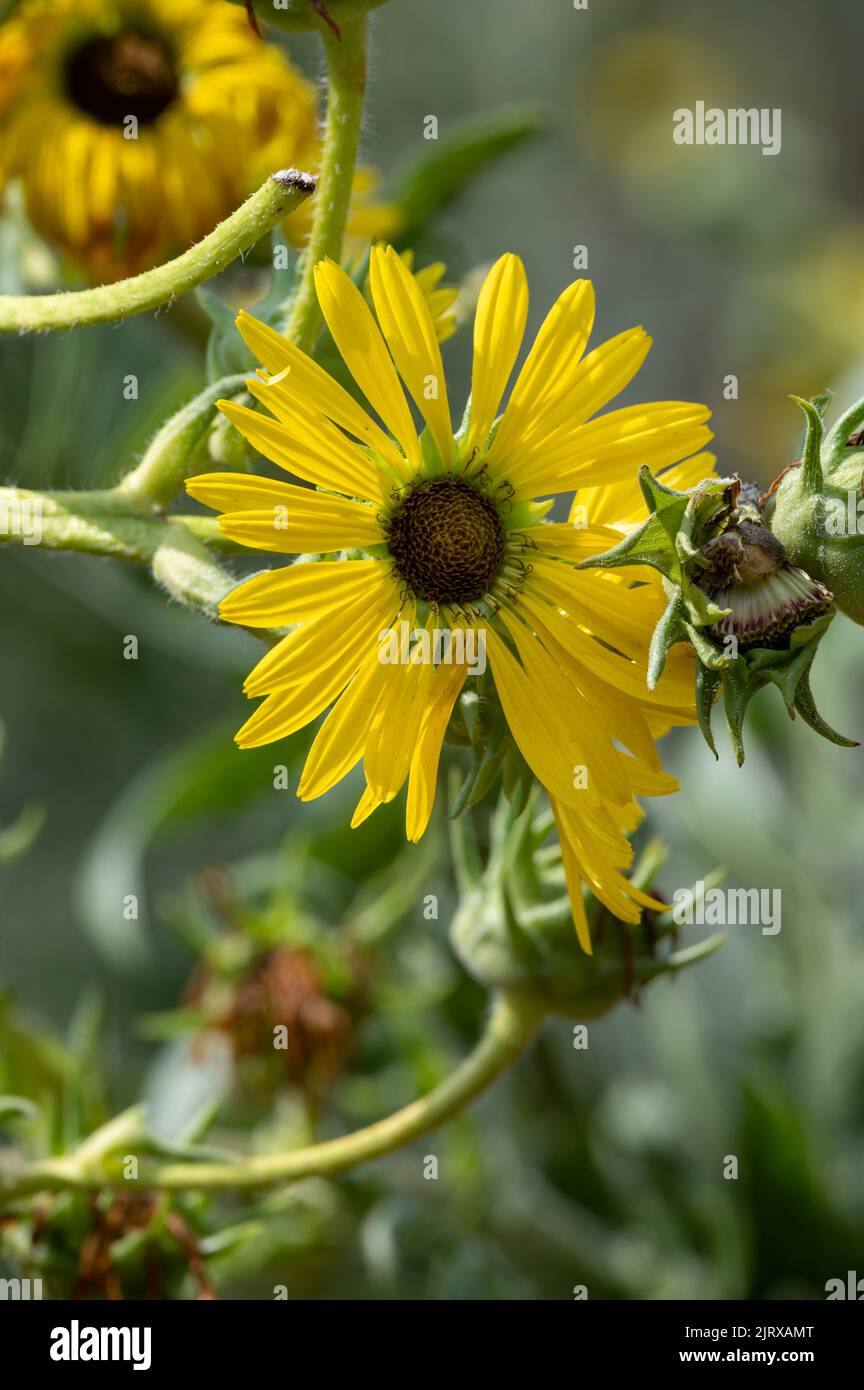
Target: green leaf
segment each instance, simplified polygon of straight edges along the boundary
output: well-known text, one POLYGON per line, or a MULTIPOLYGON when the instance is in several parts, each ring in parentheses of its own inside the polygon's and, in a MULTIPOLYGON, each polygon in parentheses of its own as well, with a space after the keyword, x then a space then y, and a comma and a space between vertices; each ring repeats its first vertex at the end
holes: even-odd
POLYGON ((13 824, 0 832, 0 864, 10 862, 26 852, 35 841, 41 830, 45 820, 45 812, 43 807, 32 804, 23 809, 18 818, 13 824))
POLYGON ((208 288, 200 287, 194 292, 200 305, 210 319, 213 326, 208 340, 206 354, 206 372, 208 383, 216 382, 226 375, 234 375, 254 371, 256 364, 254 358, 240 336, 235 325, 235 312, 208 288))
POLYGON ((22 1119, 31 1120, 37 1117, 39 1113, 38 1108, 32 1101, 24 1097, 13 1095, 0 1095, 0 1126, 4 1126, 11 1120, 22 1119))
POLYGON ((400 243, 406 241, 443 208, 453 201, 472 180, 493 162, 546 128, 546 119, 542 108, 534 105, 517 105, 467 120, 443 133, 440 139, 431 142, 398 173, 387 190, 387 197, 399 205, 404 219, 399 236, 400 243))
MULTIPOLYGON (((144 858, 156 834, 223 814, 235 814, 255 797, 273 795, 273 768, 276 758, 272 748, 238 750, 228 730, 220 728, 153 762, 126 785, 106 817, 81 868, 78 885, 79 910, 91 939, 118 970, 140 969, 151 963, 145 909, 144 858), (130 894, 138 898, 138 918, 124 916, 122 904, 130 894)), ((280 743, 278 762, 291 769, 296 765, 312 738, 309 730, 280 743)))

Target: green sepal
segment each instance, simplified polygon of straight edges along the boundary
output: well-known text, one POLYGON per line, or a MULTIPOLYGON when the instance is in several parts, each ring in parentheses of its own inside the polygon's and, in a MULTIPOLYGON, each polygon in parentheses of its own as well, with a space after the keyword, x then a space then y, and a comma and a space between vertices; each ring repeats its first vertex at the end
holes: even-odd
MULTIPOLYGON (((645 564, 661 572, 669 601, 653 632, 648 654, 647 683, 652 691, 662 676, 671 646, 686 642, 696 654, 695 693, 697 718, 703 735, 714 756, 718 756, 711 725, 712 707, 722 687, 728 732, 739 764, 744 761, 743 722, 751 699, 769 683, 778 686, 792 719, 797 711, 813 729, 835 742, 852 747, 851 742, 831 729, 816 711, 809 685, 809 673, 818 643, 834 616, 834 608, 792 633, 788 649, 754 648, 734 655, 709 631, 727 614, 703 592, 696 580, 704 563, 700 548, 724 530, 731 507, 728 490, 736 485, 735 479, 706 479, 685 493, 669 489, 643 465, 638 479, 650 513, 646 520, 611 550, 583 561, 578 568, 608 568, 645 564)), ((808 416, 804 463, 817 487, 821 487, 820 445, 822 437, 822 416, 828 400, 794 398, 808 416)))
MULTIPOLYGON (((451 832, 461 898, 451 926, 451 940, 456 954, 470 974, 487 988, 503 989, 547 1012, 583 1022, 598 1018, 660 976, 674 974, 710 954, 723 942, 719 935, 682 950, 668 948, 672 930, 660 928, 660 915, 649 913, 636 925, 618 921, 586 891, 584 900, 594 954, 584 953, 574 927, 571 905, 563 886, 560 864, 544 870, 537 848, 549 837, 549 820, 541 814, 535 825, 533 816, 515 817, 513 807, 502 799, 492 818, 490 851, 478 864, 479 844, 466 820, 453 824, 451 832)), ((661 846, 653 845, 647 861, 636 866, 632 880, 647 890, 664 857, 661 846)), ((549 864, 551 849, 543 851, 549 864)))
POLYGON ((644 466, 639 471, 639 482, 650 512, 649 517, 617 545, 609 550, 580 562, 578 569, 611 568, 643 564, 655 569, 679 589, 687 616, 679 605, 664 614, 665 631, 658 640, 653 665, 658 679, 665 663, 665 654, 674 641, 687 640, 685 635, 672 636, 684 620, 697 627, 714 625, 728 612, 718 607, 691 578, 690 569, 702 567, 698 551, 704 533, 722 514, 726 507, 726 495, 735 480, 707 478, 687 492, 677 492, 667 487, 644 466))
POLYGON ((669 649, 678 642, 687 641, 686 608, 681 590, 675 586, 663 614, 656 624, 649 648, 647 681, 649 689, 653 691, 664 670, 669 649))
POLYGON ((535 784, 532 772, 514 741, 510 738, 506 743, 502 773, 502 788, 516 816, 520 816, 527 807, 535 784))
POLYGON ((864 426, 864 398, 861 398, 838 419, 825 438, 822 451, 822 462, 824 470, 829 474, 843 462, 846 455, 848 439, 864 426))
POLYGON ((499 774, 506 750, 507 736, 503 729, 497 742, 473 750, 473 763, 449 813, 449 818, 458 818, 468 809, 478 803, 486 796, 499 774))
POLYGON ((206 348, 206 373, 208 383, 219 381, 223 376, 255 372, 256 361, 237 331, 235 323, 235 312, 209 289, 200 287, 194 292, 199 304, 210 320, 212 325, 206 348))
POLYGON ((711 724, 711 717, 714 703, 722 683, 722 675, 719 670, 707 667, 701 661, 697 661, 695 682, 696 696, 696 709, 699 726, 705 740, 715 759, 719 759, 711 724))
POLYGON ((817 407, 813 402, 794 395, 790 397, 804 412, 806 419, 806 425, 802 451, 802 488, 806 494, 815 495, 821 492, 823 485, 823 475, 821 457, 821 450, 823 434, 823 419, 817 407))
MULTIPOLYGON (((744 762, 743 722, 749 703, 758 692, 769 684, 776 686, 781 693, 790 718, 799 713, 804 721, 820 735, 840 746, 857 746, 855 742, 840 734, 824 721, 817 711, 809 682, 809 674, 820 642, 834 616, 833 610, 792 634, 790 649, 781 651, 764 648, 752 649, 715 673, 722 684, 727 725, 739 766, 744 762)), ((699 700, 697 675, 697 714, 699 700)), ((713 744, 706 738, 713 751, 713 744)))

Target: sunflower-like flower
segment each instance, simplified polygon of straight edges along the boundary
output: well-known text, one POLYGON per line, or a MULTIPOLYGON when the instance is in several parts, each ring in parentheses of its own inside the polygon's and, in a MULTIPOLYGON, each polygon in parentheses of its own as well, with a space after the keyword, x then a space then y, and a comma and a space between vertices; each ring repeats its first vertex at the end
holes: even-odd
MULTIPOLYGON (((202 238, 274 168, 292 164, 316 171, 319 156, 316 92, 280 51, 263 43, 251 29, 243 10, 219 0, 26 0, 0 29, 0 182, 20 177, 33 226, 95 278, 111 279, 140 270, 202 238)), ((365 169, 358 174, 351 230, 362 238, 385 235, 393 229, 394 211, 367 202, 373 176, 365 169)), ((297 242, 305 237, 309 214, 301 209, 286 223, 286 233, 297 242)))
MULTIPOLYGON (((454 434, 438 339, 422 289, 395 251, 376 247, 371 258, 372 311, 354 282, 332 261, 316 267, 317 296, 335 344, 374 416, 317 364, 272 329, 241 313, 239 331, 265 369, 248 387, 271 416, 225 401, 220 408, 257 450, 314 489, 263 477, 211 474, 189 480, 191 495, 222 512, 221 529, 239 543, 266 550, 305 554, 303 561, 247 579, 220 606, 225 620, 253 627, 296 625, 259 662, 244 685, 248 695, 267 697, 236 736, 242 748, 289 736, 331 707, 313 742, 298 790, 304 800, 320 796, 362 760, 367 784, 352 823, 358 824, 408 783, 406 826, 411 841, 423 835, 433 806, 442 742, 463 687, 499 706, 524 761, 548 793, 559 831, 575 924, 589 950, 582 882, 621 920, 636 921, 643 905, 657 905, 623 877, 633 855, 628 837, 641 815, 634 796, 668 793, 677 785, 661 768, 654 740, 672 724, 694 722, 691 654, 674 652, 655 692, 646 686, 647 642, 664 602, 660 578, 647 568, 636 577, 576 569, 579 560, 604 549, 644 512, 634 473, 639 462, 664 470, 709 440, 707 407, 677 402, 626 406, 593 419, 635 376, 651 344, 642 327, 626 331, 584 355, 595 315, 592 284, 576 281, 557 299, 520 369, 502 417, 496 418, 523 339, 528 303, 526 275, 518 257, 506 254, 491 268, 479 296, 475 321, 472 392, 462 425, 454 434), (566 523, 545 520, 556 496, 577 490, 577 508, 566 523), (419 438, 408 397, 426 422, 419 438)), ((705 477, 713 461, 704 455, 669 472, 678 485, 705 477)))

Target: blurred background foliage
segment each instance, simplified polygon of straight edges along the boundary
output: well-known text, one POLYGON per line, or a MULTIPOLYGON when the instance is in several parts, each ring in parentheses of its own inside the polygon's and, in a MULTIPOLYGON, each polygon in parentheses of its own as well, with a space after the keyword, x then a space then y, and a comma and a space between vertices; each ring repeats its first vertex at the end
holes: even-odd
MULTIPOLYGON (((335 1183, 316 1180, 252 1199, 55 1199, 38 1228, 0 1227, 5 1266, 43 1273, 55 1293, 247 1296, 470 1298, 570 1298, 576 1284, 609 1298, 824 1297, 825 1280, 864 1267, 864 953, 861 940, 862 759, 786 722, 778 701, 756 700, 743 770, 725 748, 718 765, 694 731, 667 740, 666 757, 684 790, 649 807, 649 828, 672 847, 660 884, 668 893, 725 865, 728 884, 782 889, 782 932, 733 927, 719 956, 590 1027, 588 1050, 574 1050, 571 1023, 548 1022, 530 1054, 468 1114, 432 1137, 335 1183), (738 1156, 738 1181, 723 1180, 724 1156, 738 1156), (438 1181, 423 1179, 425 1155, 438 1157, 438 1181)), ((0 1090, 39 1103, 0 1116, 0 1142, 57 1151, 142 1095, 165 1134, 264 1151, 376 1118, 438 1081, 478 1034, 486 1000, 456 966, 446 940, 454 896, 444 835, 408 852, 393 807, 348 834, 354 782, 303 808, 291 794, 305 740, 241 755, 230 739, 245 713, 241 682, 256 644, 242 633, 218 631, 165 602, 141 574, 104 560, 6 551, 0 569, 0 708, 8 736, 0 771, 0 1090), (276 1006, 295 1021, 285 1054, 258 1045, 276 1006), (139 660, 123 660, 125 635, 139 637, 139 660), (138 920, 123 920, 122 899, 139 896, 138 920), (288 767, 288 790, 273 788, 275 761, 288 767), (428 894, 439 896, 438 920, 423 916, 428 894)), ((623 0, 587 8, 521 0, 391 0, 376 23, 366 150, 383 169, 411 168, 428 114, 437 115, 442 141, 458 122, 511 102, 546 103, 549 130, 485 171, 413 238, 418 266, 441 257, 455 282, 510 248, 527 262, 534 325, 572 274, 573 247, 585 244, 599 302, 598 339, 642 321, 657 344, 629 399, 686 398, 713 405, 721 470, 766 484, 795 456, 799 423, 787 396, 834 386, 843 402, 864 393, 864 247, 858 69, 864 14, 852 0, 821 9, 804 0, 772 4, 623 0), (782 152, 672 146, 671 112, 696 103, 782 108, 782 152), (723 400, 723 377, 738 376, 739 399, 723 400)), ((64 336, 0 342, 0 476, 33 488, 110 485, 159 423, 203 381, 201 316, 183 305, 169 314, 64 336), (139 377, 139 400, 123 400, 126 375, 139 377)), ((862 634, 840 617, 826 639, 815 676, 817 701, 831 722, 862 738, 862 634)), ((1 231, 4 290, 52 275, 50 255, 29 240, 12 208, 1 231)), ((471 334, 461 332, 444 349, 452 378, 466 386, 471 334)), ((319 70, 314 40, 299 38, 290 51, 311 74, 319 70)))

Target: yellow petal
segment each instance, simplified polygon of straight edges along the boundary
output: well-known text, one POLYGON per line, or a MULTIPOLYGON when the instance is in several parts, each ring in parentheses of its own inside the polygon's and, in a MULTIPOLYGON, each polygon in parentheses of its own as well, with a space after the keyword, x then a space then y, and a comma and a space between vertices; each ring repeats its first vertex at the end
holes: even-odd
POLYGON ((484 448, 522 342, 528 308, 528 286, 523 264, 518 256, 508 252, 492 266, 484 282, 478 299, 474 328, 474 348, 471 397, 471 423, 467 442, 469 451, 484 448))
MULTIPOLYGON (((550 454, 560 444, 570 445, 578 427, 600 410, 630 382, 641 366, 652 342, 642 328, 634 328, 597 347, 570 371, 560 389, 537 400, 529 411, 518 439, 511 443, 497 435, 489 455, 495 455, 495 468, 499 473, 504 467, 508 479, 523 495, 527 480, 545 466, 546 472, 555 472, 547 465, 550 454)), ((561 461, 556 458, 556 469, 561 461)))
POLYGON ((490 454, 496 459, 506 459, 536 417, 539 409, 547 401, 560 398, 571 382, 593 327, 595 303, 593 287, 589 281, 581 280, 572 283, 555 302, 539 331, 515 384, 490 454))
POLYGON ((378 320, 399 373, 429 428, 445 469, 451 466, 453 447, 452 427, 443 365, 434 323, 420 287, 408 268, 392 247, 386 249, 377 247, 371 251, 370 276, 372 295, 378 320))
POLYGON ((716 457, 710 453, 701 453, 681 463, 678 463, 664 472, 661 480, 664 486, 680 491, 687 491, 705 479, 714 475, 716 457))
MULTIPOLYGON (((385 576, 385 582, 372 585, 352 602, 319 614, 295 629, 266 653, 245 679, 244 690, 251 696, 261 695, 283 687, 303 685, 325 680, 332 671, 340 667, 343 650, 356 650, 360 653, 351 674, 359 667, 365 653, 377 646, 384 616, 391 617, 400 607, 395 589, 385 576)), ((340 689, 348 682, 346 677, 340 689)))
MULTIPOLYGON (((636 478, 641 465, 646 464, 654 473, 700 449, 713 436, 706 423, 712 413, 708 407, 696 403, 657 402, 623 408, 601 416, 570 433, 559 432, 542 448, 531 447, 534 463, 520 469, 513 479, 517 499, 636 478)), ((592 511, 590 520, 597 519, 592 511)))
POLYGON ((188 494, 205 505, 222 512, 253 511, 287 502, 288 486, 280 481, 253 475, 233 473, 209 473, 197 475, 186 480, 186 490, 188 494))
POLYGON ((418 842, 425 832, 430 818, 436 793, 438 769, 444 736, 455 703, 464 683, 466 673, 463 665, 438 666, 432 679, 429 702, 410 767, 406 817, 406 835, 411 842, 418 842))
POLYGON ((611 730, 606 725, 601 706, 591 705, 577 682, 578 666, 568 656, 564 666, 558 657, 562 648, 548 641, 548 629, 533 632, 509 611, 503 610, 501 616, 516 646, 522 665, 526 687, 532 691, 537 717, 531 743, 542 747, 544 756, 548 757, 551 740, 557 745, 559 777, 562 760, 567 770, 563 799, 567 804, 575 798, 581 803, 600 804, 606 797, 623 805, 631 797, 630 787, 619 764, 611 730), (588 786, 575 774, 583 769, 588 775, 588 786))
MULTIPOLYGON (((409 476, 405 460, 394 443, 354 398, 319 365, 273 329, 241 310, 237 320, 237 329, 257 359, 262 362, 269 372, 278 376, 287 373, 272 389, 273 398, 287 404, 298 403, 306 414, 311 410, 323 415, 379 454, 401 478, 409 476)), ((255 394, 267 404, 267 396, 256 389, 255 394)))
POLYGON ((304 621, 330 609, 348 604, 362 594, 375 594, 375 575, 382 566, 381 561, 339 561, 295 564, 252 577, 233 590, 220 604, 220 617, 225 621, 254 627, 281 626, 304 621))
POLYGON ((390 667, 390 679, 382 685, 364 750, 364 766, 369 787, 381 802, 388 802, 396 796, 408 775, 422 724, 428 708, 433 667, 428 663, 416 664, 410 661, 390 667))
POLYGON ((381 803, 369 787, 367 786, 356 808, 350 824, 352 829, 359 827, 378 807, 381 803))
MULTIPOLYGON (((393 616, 382 606, 373 616, 373 620, 364 625, 357 625, 349 635, 342 633, 342 642, 307 680, 276 690, 267 697, 235 737, 241 747, 259 746, 294 733, 317 717, 346 686, 358 669, 374 640, 378 629, 393 616)), ((326 618, 309 625, 317 628, 325 624, 326 618)))
POLYGON ((321 553, 365 547, 382 543, 385 534, 370 507, 328 494, 284 484, 282 497, 263 510, 229 512, 219 517, 219 530, 242 545, 271 551, 301 553, 321 553))
MULTIPOLYGON (((388 489, 380 468, 356 445, 323 417, 311 415, 291 401, 288 420, 275 419, 234 402, 220 401, 218 406, 239 432, 264 456, 279 466, 310 483, 378 503, 385 501, 388 489)), ((249 382, 249 391, 271 409, 278 411, 280 404, 274 389, 254 380, 249 382)))
POLYGON ((312 800, 328 791, 361 759, 372 716, 382 684, 389 677, 390 669, 379 660, 379 648, 370 653, 321 726, 309 751, 297 793, 304 800, 312 800))
MULTIPOLYGON (((491 627, 487 633, 487 644, 496 686, 509 727, 526 761, 542 785, 562 802, 569 803, 578 797, 591 806, 598 804, 598 782, 593 764, 598 760, 598 740, 591 738, 590 749, 584 738, 591 733, 590 710, 586 721, 582 700, 561 692, 561 685, 540 657, 533 664, 535 675, 533 679, 512 654, 491 627), (575 787, 576 769, 589 770, 587 785, 575 787)), ((628 796, 626 784, 619 774, 621 800, 628 796)))
POLYGON ((321 309, 337 347, 353 378, 400 446, 415 471, 419 472, 421 467, 419 442, 409 407, 384 341, 367 304, 357 286, 334 262, 326 260, 315 266, 315 282, 321 309))
POLYGON ((592 955, 593 951, 584 903, 583 888, 584 875, 580 864, 567 837, 566 830, 561 821, 559 808, 555 800, 550 798, 550 803, 557 826, 567 889, 578 940, 586 954, 592 955))

